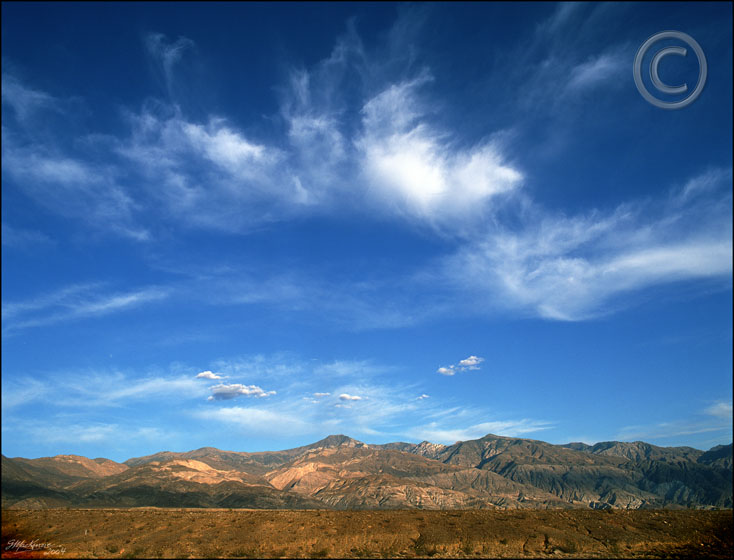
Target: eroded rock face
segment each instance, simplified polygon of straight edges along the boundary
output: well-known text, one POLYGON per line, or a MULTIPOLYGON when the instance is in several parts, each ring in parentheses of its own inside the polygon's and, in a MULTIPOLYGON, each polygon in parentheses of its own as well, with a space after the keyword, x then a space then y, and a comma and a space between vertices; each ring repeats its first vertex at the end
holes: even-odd
POLYGON ((731 446, 718 446, 705 453, 691 448, 663 448, 640 442, 606 442, 592 446, 584 444, 552 445, 541 441, 488 435, 483 438, 447 446, 428 442, 368 445, 343 435, 331 436, 307 446, 282 451, 250 453, 218 450, 210 447, 183 453, 164 452, 119 463, 101 458, 95 460, 69 454, 30 460, 2 458, 3 507, 123 506, 381 509, 399 508, 450 509, 481 508, 557 508, 630 509, 672 507, 732 507, 731 446))

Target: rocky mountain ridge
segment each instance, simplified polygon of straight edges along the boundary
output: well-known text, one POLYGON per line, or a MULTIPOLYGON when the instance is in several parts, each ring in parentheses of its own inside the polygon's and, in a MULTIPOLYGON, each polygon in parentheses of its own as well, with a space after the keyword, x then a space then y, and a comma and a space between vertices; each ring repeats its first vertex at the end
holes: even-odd
POLYGON ((121 462, 70 455, 31 459, 2 457, 2 506, 14 508, 74 507, 208 507, 360 509, 579 508, 609 509, 672 508, 732 508, 732 445, 717 446, 706 452, 688 447, 660 447, 642 442, 603 442, 592 445, 577 443, 555 445, 536 440, 487 435, 482 438, 445 445, 428 442, 369 445, 342 435, 333 435, 309 445, 280 451, 264 452, 223 451, 210 446, 186 452, 166 451, 121 462))

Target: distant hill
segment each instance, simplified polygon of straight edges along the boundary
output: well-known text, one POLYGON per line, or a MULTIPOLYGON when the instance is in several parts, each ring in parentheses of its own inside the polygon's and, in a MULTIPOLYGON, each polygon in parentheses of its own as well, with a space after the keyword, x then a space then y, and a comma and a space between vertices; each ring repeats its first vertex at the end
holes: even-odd
POLYGON ((82 507, 225 507, 229 508, 344 509, 592 508, 596 509, 685 508, 732 508, 732 445, 717 446, 706 452, 687 447, 660 447, 642 442, 604 442, 593 445, 578 443, 554 445, 538 440, 503 437, 489 434, 483 438, 446 445, 427 442, 369 445, 343 435, 333 435, 309 445, 281 451, 248 453, 207 447, 186 452, 162 452, 117 463, 103 458, 93 459, 72 455, 31 459, 2 457, 2 506, 11 508, 82 507))

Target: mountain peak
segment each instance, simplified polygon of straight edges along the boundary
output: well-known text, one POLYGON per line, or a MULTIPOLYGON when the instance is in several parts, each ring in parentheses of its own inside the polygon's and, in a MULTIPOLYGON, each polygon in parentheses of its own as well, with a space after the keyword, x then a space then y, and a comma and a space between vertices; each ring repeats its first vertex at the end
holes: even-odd
POLYGON ((367 445, 362 442, 342 434, 338 434, 334 435, 331 435, 306 447, 314 449, 324 447, 328 448, 331 447, 338 447, 342 446, 351 447, 367 447, 367 445))

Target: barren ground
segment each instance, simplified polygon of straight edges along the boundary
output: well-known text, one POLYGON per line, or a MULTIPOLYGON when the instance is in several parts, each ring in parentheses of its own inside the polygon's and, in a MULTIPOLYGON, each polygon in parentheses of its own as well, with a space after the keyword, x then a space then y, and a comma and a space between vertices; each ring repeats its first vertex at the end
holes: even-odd
POLYGON ((584 510, 504 511, 477 510, 467 511, 299 511, 279 510, 145 509, 88 509, 2 510, 2 557, 118 558, 133 557, 171 558, 214 557, 242 558, 415 557, 645 557, 658 558, 700 556, 730 558, 734 550, 734 519, 731 511, 588 511, 584 510))

